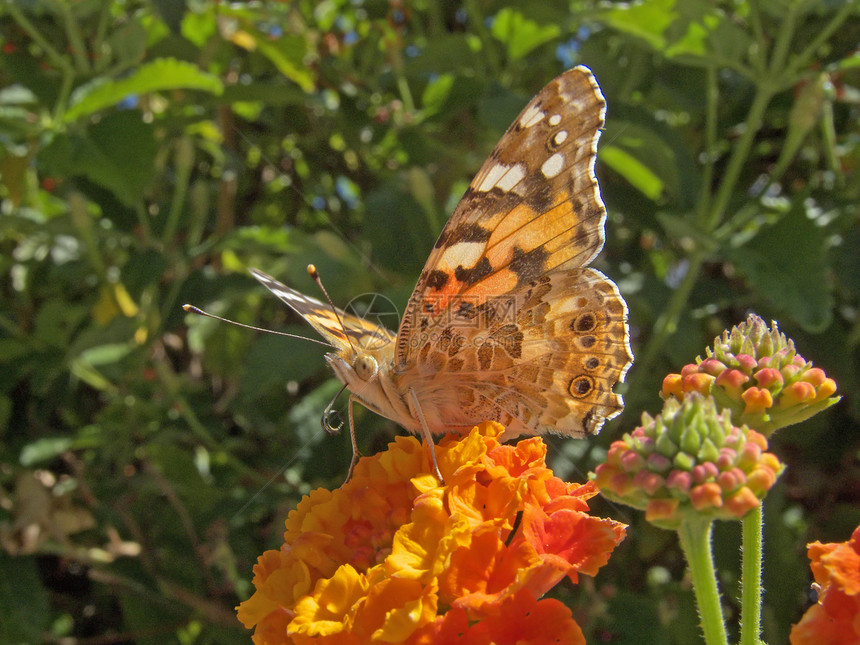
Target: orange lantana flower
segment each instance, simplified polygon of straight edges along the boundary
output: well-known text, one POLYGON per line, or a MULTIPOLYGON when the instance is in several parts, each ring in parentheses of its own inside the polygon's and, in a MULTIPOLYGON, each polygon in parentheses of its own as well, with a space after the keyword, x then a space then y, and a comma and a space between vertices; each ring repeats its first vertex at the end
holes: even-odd
POLYGON ((562 642, 583 644, 582 632, 563 603, 540 597, 565 577, 576 583, 580 573, 593 576, 624 537, 625 525, 589 515, 587 500, 597 493, 593 484, 564 483, 545 465, 546 447, 540 438, 528 438, 511 447, 497 442, 504 428, 488 421, 465 435, 446 435, 435 449, 444 486, 431 473, 429 454, 414 437, 397 437, 386 451, 360 461, 351 480, 337 491, 319 489, 304 498, 286 520, 285 542, 279 550, 263 553, 254 569, 255 593, 237 609, 244 626, 255 629, 253 640, 258 645, 317 643, 448 643, 486 644, 562 642))
POLYGON ((860 527, 856 528, 849 542, 840 543, 827 543, 815 542, 808 545, 808 552, 815 581, 819 588, 818 602, 809 609, 798 624, 794 625, 790 635, 791 645, 860 645, 860 527))

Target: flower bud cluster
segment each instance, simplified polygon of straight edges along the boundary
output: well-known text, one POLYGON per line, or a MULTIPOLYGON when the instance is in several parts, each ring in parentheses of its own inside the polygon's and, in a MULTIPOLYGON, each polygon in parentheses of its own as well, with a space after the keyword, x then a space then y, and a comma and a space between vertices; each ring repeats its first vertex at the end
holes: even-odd
POLYGON ((679 401, 673 398, 666 400, 662 414, 652 417, 644 413, 642 425, 612 444, 605 463, 598 466, 592 478, 608 498, 646 511, 646 519, 663 528, 677 528, 686 515, 705 515, 715 519, 737 519, 756 506, 774 484, 784 467, 772 453, 766 452, 768 445, 763 435, 744 426, 733 426, 728 410, 719 413, 713 400, 694 393, 679 401))
POLYGON ((735 423, 747 425, 768 436, 775 430, 804 420, 837 402, 835 381, 796 352, 793 341, 778 331, 775 321, 769 329, 761 317, 750 315, 746 321, 715 339, 713 349, 707 348, 705 359, 697 358, 695 363, 686 365, 679 374, 669 374, 663 381, 662 394, 664 398, 672 396, 680 400, 692 392, 713 397, 719 407, 729 409, 735 423))

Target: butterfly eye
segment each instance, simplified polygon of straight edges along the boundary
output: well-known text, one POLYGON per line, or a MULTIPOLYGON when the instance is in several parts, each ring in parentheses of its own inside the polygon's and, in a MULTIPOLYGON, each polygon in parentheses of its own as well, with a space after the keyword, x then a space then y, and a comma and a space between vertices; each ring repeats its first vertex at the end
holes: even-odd
POLYGON ((366 354, 361 354, 354 360, 353 368, 357 375, 363 380, 368 380, 376 375, 378 368, 378 363, 373 357, 366 354))

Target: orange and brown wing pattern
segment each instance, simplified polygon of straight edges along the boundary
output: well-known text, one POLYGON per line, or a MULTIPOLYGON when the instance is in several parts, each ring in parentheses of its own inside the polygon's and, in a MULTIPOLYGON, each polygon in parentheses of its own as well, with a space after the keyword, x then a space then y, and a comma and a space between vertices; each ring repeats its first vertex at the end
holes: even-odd
POLYGON ((531 100, 504 135, 471 184, 441 234, 427 262, 408 305, 397 337, 396 366, 405 368, 416 356, 415 335, 439 325, 434 319, 475 300, 511 292, 552 271, 585 266, 599 253, 604 241, 605 212, 594 173, 597 139, 604 122, 605 102, 592 73, 584 67, 573 68, 555 79, 531 100))
POLYGON ((597 433, 604 421, 620 412, 623 400, 612 389, 623 378, 631 363, 626 305, 613 281, 587 266, 603 247, 606 215, 594 172, 597 142, 604 121, 605 101, 590 71, 580 66, 561 75, 535 96, 512 124, 481 169, 443 231, 421 275, 398 334, 394 377, 399 391, 414 390, 433 432, 463 431, 488 418, 507 426, 506 437, 554 432, 574 437, 597 433))
POLYGON ((507 428, 505 437, 551 433, 580 436, 597 433, 605 420, 615 416, 622 410, 622 400, 612 389, 622 379, 632 361, 627 329, 627 308, 615 285, 601 273, 588 267, 554 271, 505 296, 489 299, 474 307, 463 307, 440 328, 434 330, 418 345, 413 369, 397 374, 399 388, 413 388, 422 400, 433 402, 434 432, 466 431, 482 420, 496 420, 507 428))
POLYGON ((370 321, 337 309, 337 316, 332 306, 305 295, 285 285, 263 272, 252 268, 250 272, 260 283, 302 317, 337 351, 342 353, 352 349, 375 349, 391 345, 395 339, 393 332, 370 321))

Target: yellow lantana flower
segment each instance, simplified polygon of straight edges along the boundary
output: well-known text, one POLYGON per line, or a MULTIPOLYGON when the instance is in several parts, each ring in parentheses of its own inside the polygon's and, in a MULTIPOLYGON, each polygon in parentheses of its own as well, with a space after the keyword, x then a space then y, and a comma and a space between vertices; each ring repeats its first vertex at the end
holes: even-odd
POLYGON ((594 575, 624 536, 625 525, 588 514, 587 500, 597 493, 593 484, 570 484, 557 479, 545 464, 546 446, 540 438, 528 438, 511 447, 497 442, 504 428, 488 421, 465 435, 446 435, 435 448, 444 486, 432 474, 428 452, 415 437, 397 437, 384 452, 359 461, 351 481, 335 491, 319 489, 306 496, 288 516, 282 549, 263 553, 254 569, 255 593, 238 607, 239 620, 253 631, 256 645, 319 643, 467 643, 550 642, 562 633, 571 644, 585 641, 568 608, 557 601, 539 598, 566 576, 575 584, 579 574, 594 575))

